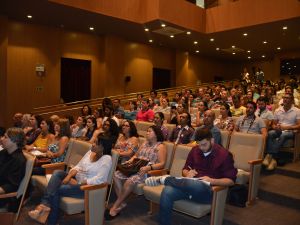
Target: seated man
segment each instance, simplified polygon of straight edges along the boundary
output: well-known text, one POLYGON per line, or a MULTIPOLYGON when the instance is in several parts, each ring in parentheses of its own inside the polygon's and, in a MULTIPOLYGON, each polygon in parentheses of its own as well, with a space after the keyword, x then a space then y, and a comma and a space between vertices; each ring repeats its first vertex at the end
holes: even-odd
POLYGON ((259 97, 257 100, 257 106, 258 108, 255 113, 255 116, 259 117, 264 120, 265 123, 267 128, 269 128, 271 124, 274 119, 274 117, 273 113, 266 108, 267 104, 267 99, 264 97, 259 97))
POLYGON ((191 117, 189 113, 185 112, 183 112, 180 116, 179 125, 175 128, 173 130, 168 141, 175 142, 175 144, 187 144, 189 143, 191 138, 194 133, 194 130, 191 125, 191 117))
POLYGON ((247 103, 246 114, 247 115, 241 116, 240 116, 236 122, 235 127, 236 131, 246 133, 262 134, 266 139, 267 135, 267 131, 265 122, 259 117, 255 116, 256 106, 256 105, 254 102, 250 101, 247 103))
POLYGON ((115 116, 120 119, 124 118, 125 112, 123 107, 121 106, 120 99, 114 99, 113 102, 113 107, 115 116))
POLYGON ((145 99, 147 98, 143 99, 142 99, 141 103, 142 107, 142 109, 137 112, 136 119, 137 121, 141 121, 152 122, 154 118, 154 111, 151 109, 149 107, 150 102, 149 99, 145 99))
POLYGON ((194 134, 191 139, 193 141, 195 140, 196 132, 197 130, 205 128, 208 128, 212 134, 213 140, 214 138, 214 143, 221 145, 221 133, 218 127, 216 126, 214 126, 215 114, 213 111, 209 110, 207 110, 206 112, 205 110, 203 121, 204 124, 195 130, 194 134))
POLYGON ((237 171, 234 167, 234 163, 232 155, 230 152, 219 145, 214 143, 212 138, 212 134, 207 128, 196 130, 195 139, 198 145, 191 150, 188 156, 184 167, 182 171, 183 178, 181 177, 173 177, 168 175, 159 177, 150 177, 146 179, 145 183, 149 186, 164 184, 165 186, 161 194, 160 203, 159 224, 164 225, 171 224, 171 214, 174 202, 183 199, 191 200, 200 203, 207 204, 211 203, 213 194, 211 186, 215 185, 224 186, 230 186, 234 184, 236 177, 237 171))
POLYGON ((300 110, 293 106, 293 95, 286 93, 283 97, 283 106, 279 107, 274 114, 274 122, 272 125, 273 130, 269 131, 267 142, 266 150, 267 154, 262 164, 266 166, 268 170, 274 170, 278 162, 273 158, 277 158, 279 150, 284 144, 286 140, 294 138, 294 131, 299 130, 300 128, 300 110))
POLYGON ((103 146, 94 146, 91 150, 87 152, 77 165, 68 172, 61 170, 56 170, 51 177, 47 187, 46 192, 43 197, 41 203, 33 210, 28 213, 31 218, 41 223, 45 223, 49 214, 48 225, 56 225, 59 215, 59 210, 60 198, 64 196, 78 198, 84 198, 84 192, 80 188, 81 185, 85 185, 87 184, 92 185, 101 184, 107 182, 109 172, 112 166, 112 160, 110 155, 103 155, 103 146))
MULTIPOLYGON (((23 154, 22 150, 24 146, 25 138, 25 134, 21 128, 12 127, 14 128, 9 128, 3 136, 1 134, 0 147, 0 194, 8 193, 12 192, 16 192, 25 174, 26 166, 26 159, 23 154)), ((0 199, 0 208, 8 206, 8 211, 15 211, 15 202, 10 200, 4 199, 0 199)), ((2 132, 5 130, 1 128, 2 132)))

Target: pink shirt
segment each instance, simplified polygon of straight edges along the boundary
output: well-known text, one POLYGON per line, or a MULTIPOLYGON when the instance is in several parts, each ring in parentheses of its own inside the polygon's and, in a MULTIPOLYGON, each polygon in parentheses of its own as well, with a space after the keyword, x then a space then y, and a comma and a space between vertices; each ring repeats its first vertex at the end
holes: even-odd
POLYGON ((141 121, 147 121, 152 122, 154 118, 154 111, 150 109, 146 110, 148 111, 141 111, 143 110, 138 111, 137 115, 136 116, 136 120, 141 121))

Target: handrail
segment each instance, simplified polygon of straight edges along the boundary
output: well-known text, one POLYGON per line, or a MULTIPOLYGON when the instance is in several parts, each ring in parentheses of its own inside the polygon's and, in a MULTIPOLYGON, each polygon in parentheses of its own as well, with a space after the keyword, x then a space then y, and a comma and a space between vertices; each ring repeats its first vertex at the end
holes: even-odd
MULTIPOLYGON (((34 108, 32 113, 34 114, 45 115, 60 114, 65 113, 76 112, 74 111, 80 112, 81 107, 86 104, 91 106, 94 107, 101 104, 104 97, 100 97, 102 98, 98 98, 86 100, 67 103, 58 104, 54 105, 38 107, 34 108)), ((227 81, 224 81, 207 83, 203 83, 195 85, 188 85, 162 89, 158 89, 157 92, 161 93, 165 91, 170 95, 175 93, 184 88, 187 89, 193 89, 210 85, 220 84, 233 83, 238 80, 231 80, 227 81)), ((148 90, 146 91, 137 92, 133 93, 116 95, 112 96, 108 96, 108 98, 115 99, 117 98, 124 102, 126 99, 126 102, 135 99, 138 94, 142 94, 146 97, 150 96, 150 91, 148 90)), ((75 113, 70 113, 73 114, 75 113)))

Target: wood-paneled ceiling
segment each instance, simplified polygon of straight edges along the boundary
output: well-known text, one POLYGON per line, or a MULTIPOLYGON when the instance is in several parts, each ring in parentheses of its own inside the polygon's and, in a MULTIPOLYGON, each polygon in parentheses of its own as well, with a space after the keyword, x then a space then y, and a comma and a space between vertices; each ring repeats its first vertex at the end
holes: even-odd
POLYGON ((153 46, 169 48, 209 57, 217 58, 222 60, 239 61, 243 61, 262 60, 272 58, 279 52, 294 51, 300 51, 300 17, 287 20, 278 21, 274 22, 209 34, 206 34, 192 31, 189 35, 185 32, 191 31, 185 28, 159 20, 152 21, 145 24, 137 23, 91 12, 54 3, 44 0, 0 0, 0 15, 6 16, 10 20, 15 20, 27 23, 37 24, 55 27, 62 29, 78 31, 98 35, 114 35, 122 37, 130 41, 148 44, 153 46), (175 34, 173 38, 168 35, 164 35, 153 31, 162 29, 161 24, 166 24, 167 28, 162 28, 172 32, 173 30, 168 28, 176 28, 183 33, 175 34), (27 15, 32 15, 32 18, 28 20, 27 15), (88 29, 93 26, 93 31, 88 29), (143 29, 148 28, 148 33, 143 29), (282 27, 287 27, 286 31, 282 27), (247 32, 247 36, 243 35, 247 32))

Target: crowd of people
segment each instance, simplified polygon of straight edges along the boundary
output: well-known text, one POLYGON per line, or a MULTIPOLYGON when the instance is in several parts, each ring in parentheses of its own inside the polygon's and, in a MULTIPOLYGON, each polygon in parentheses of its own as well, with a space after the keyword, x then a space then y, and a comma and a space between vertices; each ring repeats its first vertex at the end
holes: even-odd
MULTIPOLYGON (((231 87, 220 84, 199 87, 197 90, 183 89, 175 94, 173 99, 167 92, 162 92, 159 97, 155 90, 151 90, 147 99, 140 93, 135 101, 130 101, 126 110, 122 105, 120 99, 114 99, 104 98, 101 106, 93 110, 89 105, 82 106, 81 114, 75 119, 71 116, 60 117, 54 114, 48 120, 38 115, 16 113, 13 118, 13 126, 6 131, 1 127, 0 174, 0 194, 17 190, 25 171, 25 160, 22 150, 34 153, 42 154, 49 159, 48 163, 63 162, 67 152, 70 138, 78 139, 89 142, 94 146, 70 172, 56 172, 49 182, 46 192, 40 204, 33 210, 29 212, 29 217, 43 223, 49 214, 48 224, 56 224, 58 219, 59 200, 61 196, 83 197, 83 193, 79 187, 84 184, 99 184, 107 181, 107 177, 111 166, 111 153, 114 148, 120 155, 120 164, 128 164, 133 163, 135 159, 144 159, 148 161, 147 165, 140 168, 138 173, 128 176, 117 170, 113 178, 117 199, 106 213, 106 219, 110 220, 117 216, 126 206, 126 199, 136 185, 144 182, 148 185, 155 185, 161 182, 167 186, 163 192, 161 200, 160 224, 167 224, 166 219, 170 217, 173 201, 187 198, 187 188, 196 201, 205 202, 211 202, 211 189, 204 185, 202 189, 195 191, 194 186, 199 185, 197 180, 179 180, 173 177, 147 178, 147 172, 163 168, 166 161, 166 148, 163 142, 167 140, 179 144, 186 144, 194 146, 183 169, 183 176, 200 178, 212 185, 232 185, 236 177, 236 170, 233 166, 233 160, 231 154, 221 146, 221 135, 220 130, 226 130, 230 132, 241 132, 262 135, 266 140, 266 153, 263 164, 267 170, 274 170, 280 160, 279 151, 286 141, 293 138, 300 128, 300 119, 298 81, 294 76, 287 83, 283 79, 277 82, 264 81, 264 76, 258 74, 255 78, 243 73, 243 77, 238 85, 231 87), (145 143, 139 144, 139 135, 134 121, 142 121, 153 122, 153 126, 148 129, 145 143), (206 162, 211 155, 216 155, 219 161, 214 171, 208 171, 206 162), (175 124, 175 128, 171 132, 166 128, 165 123, 175 124), (12 163, 19 166, 14 167, 10 174, 14 174, 13 178, 7 175, 12 163), (207 198, 196 199, 196 196, 202 196, 206 194, 207 198), (220 170, 224 167, 229 171, 220 170), (203 169, 208 172, 203 173, 203 169)), ((32 173, 40 175, 46 173, 40 165, 36 165, 32 173)), ((0 207, 7 205, 9 202, 0 201, 0 207)))

